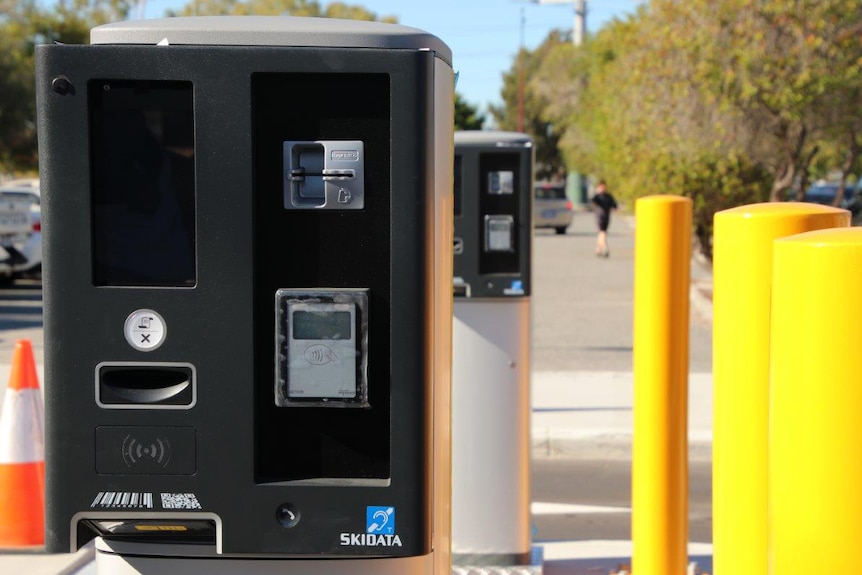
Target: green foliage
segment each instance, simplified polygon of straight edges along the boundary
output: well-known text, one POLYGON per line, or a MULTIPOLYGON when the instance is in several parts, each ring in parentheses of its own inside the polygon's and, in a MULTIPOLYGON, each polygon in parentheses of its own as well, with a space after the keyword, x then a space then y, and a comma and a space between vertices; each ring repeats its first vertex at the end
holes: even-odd
POLYGON ((323 17, 347 19, 377 21, 396 23, 398 19, 393 16, 380 17, 376 14, 358 5, 353 5, 342 2, 334 2, 324 6, 314 0, 192 0, 178 11, 169 12, 167 16, 240 15, 284 15, 308 17, 323 17))
POLYGON ((485 120, 485 115, 479 113, 478 108, 467 102, 460 94, 456 92, 454 106, 455 130, 482 130, 485 120))
POLYGON ((695 0, 680 7, 670 0, 653 3, 664 13, 677 13, 680 26, 691 29, 684 46, 691 48, 698 58, 689 62, 696 85, 719 105, 733 112, 752 137, 746 153, 767 167, 773 177, 772 198, 778 200, 800 175, 804 176, 810 163, 824 143, 834 140, 838 124, 859 115, 859 100, 835 97, 860 85, 862 14, 858 0, 761 0, 754 2, 739 0, 695 0), (839 108, 841 119, 833 113, 839 108))
POLYGON ((0 14, 0 172, 32 171, 37 167, 37 158, 35 94, 34 47, 38 44, 51 42, 82 43, 88 40, 90 27, 125 18, 131 4, 126 0, 71 0, 49 8, 33 0, 5 3, 0 14))
POLYGON ((610 23, 578 49, 562 45, 550 46, 529 85, 542 96, 542 106, 535 116, 554 123, 562 135, 559 142, 568 166, 604 179, 625 200, 652 193, 676 193, 694 198, 695 219, 704 252, 708 254, 712 214, 717 210, 768 199, 785 199, 788 186, 803 186, 807 178, 838 170, 844 175, 860 169, 862 129, 862 4, 855 0, 652 0, 627 19, 610 23))
POLYGON ((705 156, 692 158, 690 166, 679 166, 665 177, 674 182, 677 190, 682 190, 682 194, 693 199, 693 227, 702 254, 711 259, 712 253, 713 216, 717 212, 741 205, 766 201, 769 197, 769 175, 760 167, 752 164, 745 158, 734 156, 705 156))

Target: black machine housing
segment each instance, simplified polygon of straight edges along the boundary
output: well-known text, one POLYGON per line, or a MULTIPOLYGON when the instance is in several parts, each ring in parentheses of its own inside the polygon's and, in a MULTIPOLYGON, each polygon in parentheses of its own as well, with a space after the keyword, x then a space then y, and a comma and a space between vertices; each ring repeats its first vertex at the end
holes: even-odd
MULTIPOLYGON (((435 37, 406 27, 370 23, 251 17, 128 22, 93 30, 94 45, 54 45, 37 47, 40 165, 43 192, 47 443, 47 550, 53 552, 74 550, 96 535, 115 539, 215 545, 219 553, 288 556, 416 556, 432 551, 432 508, 442 495, 432 452, 448 441, 435 426, 434 402, 447 397, 445 334, 446 323, 435 314, 449 312, 437 292, 450 290, 451 262, 451 240, 440 241, 439 222, 451 222, 451 142, 435 125, 451 122, 451 54, 435 37), (340 292, 361 293, 365 304, 350 309, 356 330, 357 376, 365 379, 364 396, 277 404, 279 290, 318 290, 336 301, 340 292), (363 162, 363 205, 358 209, 287 208, 285 195, 304 175, 286 174, 284 142, 363 142, 361 154, 337 152, 339 160, 363 162)), ((331 357, 318 350, 305 353, 320 364, 331 357)))
POLYGON ((533 143, 530 137, 523 133, 492 131, 463 131, 455 133, 454 191, 455 203, 454 272, 454 297, 481 298, 497 298, 528 297, 531 292, 533 177, 533 143))

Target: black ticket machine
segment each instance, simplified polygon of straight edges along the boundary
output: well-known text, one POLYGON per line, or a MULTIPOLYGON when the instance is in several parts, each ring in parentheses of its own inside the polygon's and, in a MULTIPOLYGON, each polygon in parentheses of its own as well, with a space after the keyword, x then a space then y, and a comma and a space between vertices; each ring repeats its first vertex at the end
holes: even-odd
POLYGON ((148 561, 197 558, 200 572, 218 571, 218 561, 276 561, 281 572, 318 572, 307 564, 329 559, 327 573, 445 573, 449 567, 449 425, 452 253, 453 74, 449 47, 432 35, 412 28, 381 23, 286 17, 200 17, 115 23, 92 29, 91 44, 37 47, 40 158, 45 228, 45 303, 47 438, 47 549, 52 552, 74 550, 97 536, 97 561, 114 572, 169 572, 174 568, 148 561))

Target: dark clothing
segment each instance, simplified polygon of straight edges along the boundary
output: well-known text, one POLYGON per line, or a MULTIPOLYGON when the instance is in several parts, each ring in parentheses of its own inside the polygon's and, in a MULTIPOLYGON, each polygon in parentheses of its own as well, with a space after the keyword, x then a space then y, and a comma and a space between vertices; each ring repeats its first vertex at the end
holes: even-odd
POLYGON ((597 224, 599 231, 607 232, 609 226, 610 220, 610 214, 605 212, 601 212, 597 214, 597 224))
POLYGON ((617 208, 617 203, 611 194, 607 192, 595 194, 591 201, 598 209, 596 213, 597 215, 597 224, 600 231, 606 232, 610 222, 610 216, 611 210, 617 208))

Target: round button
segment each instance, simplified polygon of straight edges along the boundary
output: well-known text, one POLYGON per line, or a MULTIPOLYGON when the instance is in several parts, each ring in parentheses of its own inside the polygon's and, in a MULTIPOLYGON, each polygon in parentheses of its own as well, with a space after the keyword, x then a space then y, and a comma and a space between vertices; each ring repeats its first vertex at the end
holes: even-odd
POLYGON ((124 334, 127 341, 133 348, 142 351, 151 351, 156 349, 163 343, 166 336, 166 324, 162 316, 153 310, 145 309, 140 309, 129 315, 124 324, 124 334))
POLYGON ((279 506, 276 511, 276 519, 284 528, 291 528, 298 524, 300 520, 300 512, 295 506, 289 503, 286 503, 279 506))

